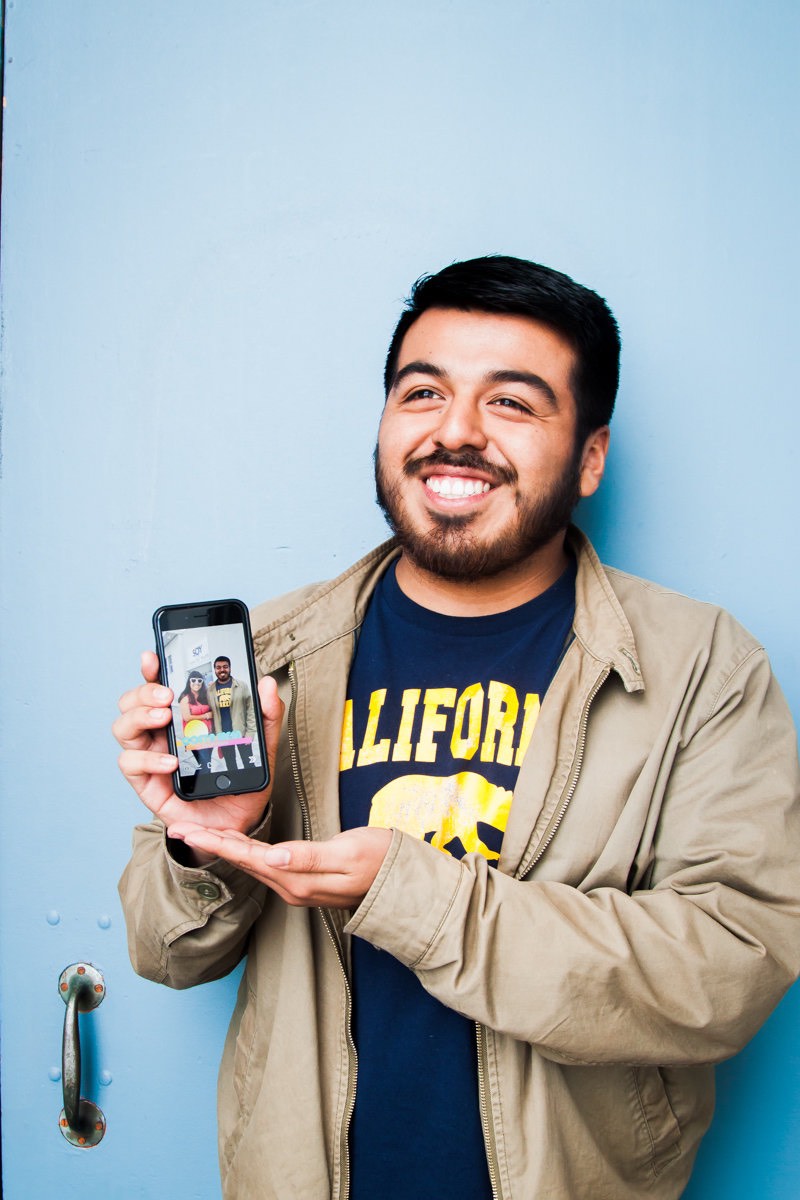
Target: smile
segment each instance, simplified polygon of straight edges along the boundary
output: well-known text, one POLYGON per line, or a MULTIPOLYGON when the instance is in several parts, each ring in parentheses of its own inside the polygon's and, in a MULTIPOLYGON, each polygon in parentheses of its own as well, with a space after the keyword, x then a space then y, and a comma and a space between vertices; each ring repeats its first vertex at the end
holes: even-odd
POLYGON ((488 493, 492 486, 489 482, 477 479, 458 476, 441 476, 430 476, 424 480, 426 486, 437 495, 444 497, 468 497, 488 493))

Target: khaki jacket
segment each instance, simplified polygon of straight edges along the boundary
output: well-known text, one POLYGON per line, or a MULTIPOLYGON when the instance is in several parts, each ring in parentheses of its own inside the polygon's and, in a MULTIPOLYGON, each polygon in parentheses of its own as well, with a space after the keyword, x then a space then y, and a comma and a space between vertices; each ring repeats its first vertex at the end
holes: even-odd
MULTIPOLYGON (((121 886, 133 964, 143 976, 180 988, 225 975, 246 953, 247 964, 224 1052, 219 1085, 220 1159, 226 1200, 343 1200, 348 1190, 347 1134, 358 1068, 349 1030, 348 946, 351 935, 362 936, 406 963, 433 995, 475 1020, 485 1138, 494 1190, 501 1200, 671 1200, 682 1193, 713 1108, 713 1064, 740 1050, 800 972, 800 820, 796 737, 787 709, 760 646, 726 613, 616 571, 605 571, 581 533, 571 532, 578 559, 575 636, 546 695, 519 778, 497 871, 478 854, 458 860, 398 831, 371 890, 354 914, 291 907, 224 862, 202 870, 183 867, 168 853, 161 825, 140 826, 121 886)), ((252 613, 258 666, 276 676, 288 705, 270 813, 258 835, 272 840, 331 837, 338 829, 338 767, 341 724, 352 644, 376 579, 391 557, 384 546, 333 582, 304 590, 252 613)))

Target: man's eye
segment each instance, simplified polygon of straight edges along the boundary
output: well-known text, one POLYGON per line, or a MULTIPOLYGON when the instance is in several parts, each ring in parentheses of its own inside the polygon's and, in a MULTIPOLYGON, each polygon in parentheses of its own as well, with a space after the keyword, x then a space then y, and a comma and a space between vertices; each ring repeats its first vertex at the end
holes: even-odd
POLYGON ((434 389, 421 387, 412 391, 407 395, 406 400, 422 399, 423 400, 434 399, 438 397, 438 393, 434 389))
POLYGON ((530 408, 521 402, 511 397, 503 396, 492 401, 491 403, 497 406, 512 409, 526 414, 530 414, 530 408))

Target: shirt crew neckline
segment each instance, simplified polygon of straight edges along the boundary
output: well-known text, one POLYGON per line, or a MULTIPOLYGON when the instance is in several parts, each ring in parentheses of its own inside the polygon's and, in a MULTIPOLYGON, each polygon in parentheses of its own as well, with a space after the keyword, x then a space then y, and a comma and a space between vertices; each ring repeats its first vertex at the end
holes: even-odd
POLYGON ((403 592, 396 578, 396 561, 392 563, 378 585, 384 602, 395 617, 417 628, 422 627, 437 633, 459 636, 488 636, 516 629, 544 619, 551 613, 574 601, 577 566, 575 559, 571 555, 568 565, 556 581, 541 594, 522 604, 501 612, 474 616, 462 616, 439 613, 415 602, 403 592))

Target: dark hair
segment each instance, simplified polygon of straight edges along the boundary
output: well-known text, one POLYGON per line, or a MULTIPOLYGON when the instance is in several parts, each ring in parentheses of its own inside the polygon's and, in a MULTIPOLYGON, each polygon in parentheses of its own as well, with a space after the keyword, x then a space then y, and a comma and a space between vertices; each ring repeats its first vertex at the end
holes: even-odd
POLYGON ((597 293, 577 283, 563 273, 538 264, 510 256, 494 255, 454 263, 433 275, 423 276, 416 281, 393 333, 385 365, 384 382, 387 396, 393 384, 402 340, 415 321, 429 308, 445 308, 529 317, 550 327, 571 345, 577 358, 572 387, 578 414, 576 437, 582 442, 589 433, 611 421, 619 380, 620 337, 617 323, 608 305, 597 293))
POLYGON ((200 679, 202 687, 197 694, 197 701, 202 704, 208 705, 208 698, 205 679, 201 672, 194 669, 189 671, 185 688, 178 698, 179 703, 184 697, 189 697, 190 700, 194 699, 194 695, 191 690, 190 685, 192 679, 200 679))
POLYGON ((231 661, 229 657, 222 655, 215 658, 214 663, 214 667, 219 662, 227 662, 230 668, 231 664, 231 661))

